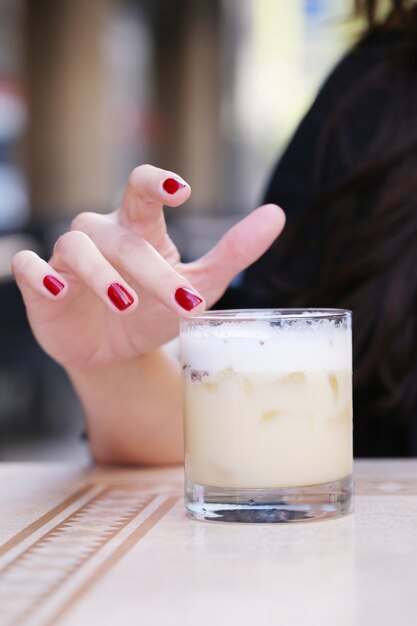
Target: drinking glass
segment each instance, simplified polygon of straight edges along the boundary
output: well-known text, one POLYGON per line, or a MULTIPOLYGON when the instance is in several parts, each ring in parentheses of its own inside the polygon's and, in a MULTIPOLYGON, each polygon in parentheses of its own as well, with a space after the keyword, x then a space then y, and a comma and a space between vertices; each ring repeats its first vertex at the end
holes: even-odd
POLYGON ((184 414, 185 452, 185 502, 187 513, 194 519, 229 522, 291 522, 343 516, 352 510, 352 378, 351 311, 337 309, 284 309, 280 310, 245 310, 209 311, 200 316, 180 320, 184 414))

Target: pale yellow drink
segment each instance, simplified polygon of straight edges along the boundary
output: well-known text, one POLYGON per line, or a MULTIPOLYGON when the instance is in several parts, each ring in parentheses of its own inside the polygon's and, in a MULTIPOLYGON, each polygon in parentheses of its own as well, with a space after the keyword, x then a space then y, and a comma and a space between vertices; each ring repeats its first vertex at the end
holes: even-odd
POLYGON ((188 477, 195 483, 228 488, 249 488, 288 487, 332 482, 348 476, 352 470, 352 423, 351 370, 300 371, 272 373, 242 372, 229 368, 215 372, 189 370, 184 377, 185 431, 185 456, 188 477))
POLYGON ((290 324, 288 328, 277 327, 266 322, 213 324, 182 333, 184 407, 185 427, 185 458, 187 479, 196 484, 230 489, 293 487, 317 485, 342 480, 352 473, 352 400, 351 377, 351 328, 321 319, 312 323, 300 321, 290 324))

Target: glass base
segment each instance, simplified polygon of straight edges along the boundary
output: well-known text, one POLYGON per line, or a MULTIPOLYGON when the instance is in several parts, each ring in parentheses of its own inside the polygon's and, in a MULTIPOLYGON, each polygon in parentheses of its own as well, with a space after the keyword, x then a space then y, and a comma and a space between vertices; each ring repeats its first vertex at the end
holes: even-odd
POLYGON ((353 497, 353 485, 352 476, 348 476, 343 479, 328 483, 313 486, 286 488, 275 488, 237 489, 212 487, 196 484, 186 478, 185 493, 185 503, 187 514, 196 520, 248 523, 282 523, 303 522, 324 519, 336 518, 352 513, 353 497))

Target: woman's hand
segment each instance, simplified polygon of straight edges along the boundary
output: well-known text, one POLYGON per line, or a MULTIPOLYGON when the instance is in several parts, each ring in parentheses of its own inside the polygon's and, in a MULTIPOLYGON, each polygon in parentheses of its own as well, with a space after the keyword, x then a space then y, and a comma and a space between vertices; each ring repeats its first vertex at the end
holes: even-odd
POLYGON ((79 369, 92 368, 131 358, 152 350, 174 337, 178 331, 178 316, 188 317, 202 312, 220 297, 233 277, 260 257, 282 230, 285 220, 283 211, 275 205, 266 205, 259 208, 232 228, 211 251, 197 261, 187 264, 182 263, 177 249, 167 234, 162 205, 179 206, 190 197, 190 187, 175 174, 143 164, 132 172, 120 208, 110 215, 83 213, 77 216, 71 224, 71 230, 58 239, 48 264, 31 251, 21 251, 13 258, 13 271, 24 299, 30 324, 39 343, 48 354, 65 367, 79 369))

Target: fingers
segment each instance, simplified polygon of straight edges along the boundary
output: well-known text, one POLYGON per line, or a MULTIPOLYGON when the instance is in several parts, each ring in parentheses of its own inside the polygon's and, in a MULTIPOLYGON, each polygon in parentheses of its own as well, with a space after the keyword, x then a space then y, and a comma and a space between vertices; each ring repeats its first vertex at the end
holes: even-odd
POLYGON ((282 209, 276 205, 268 204, 260 207, 230 229, 223 237, 218 244, 195 264, 195 270, 201 278, 198 282, 200 288, 210 303, 218 299, 232 279, 240 272, 256 261, 271 245, 281 232, 285 224, 285 215, 282 209))
POLYGON ((163 204, 174 207, 181 205, 189 198, 191 190, 188 184, 175 173, 157 168, 150 165, 141 165, 131 172, 118 215, 118 221, 124 227, 132 229, 136 234, 141 236, 157 248, 162 243, 166 233, 166 227, 163 212, 163 204))
POLYGON ((26 285, 40 294, 53 299, 73 285, 68 285, 62 274, 71 275, 94 293, 109 307, 115 312, 133 311, 138 303, 138 297, 134 289, 124 279, 121 274, 130 276, 141 289, 142 293, 146 292, 154 297, 177 314, 185 317, 203 312, 205 308, 205 301, 185 277, 180 275, 148 242, 101 216, 90 216, 96 223, 94 231, 94 243, 85 232, 71 231, 65 234, 57 241, 49 264, 30 252, 20 253, 22 256, 15 261, 16 277, 26 285), (120 274, 114 266, 120 269, 120 274))
POLYGON ((97 295, 113 312, 118 313, 128 310, 132 311, 136 308, 138 299, 135 292, 103 256, 88 236, 81 232, 74 231, 64 234, 57 242, 50 263, 45 262, 34 253, 29 251, 22 251, 15 256, 12 263, 12 268, 18 284, 26 298, 37 294, 52 300, 58 301, 63 299, 75 281, 81 282, 86 287, 97 295), (69 285, 63 273, 73 276, 72 285, 69 285))
POLYGON ((136 308, 138 301, 137 295, 133 289, 115 269, 103 255, 94 243, 85 233, 77 231, 70 231, 61 236, 55 245, 50 263, 53 267, 66 269, 73 274, 92 291, 114 312, 132 311, 136 308))
MULTIPOLYGON (((114 311, 133 311, 137 306, 138 298, 134 289, 123 279, 122 275, 129 276, 143 290, 180 315, 189 316, 202 313, 206 307, 202 292, 210 304, 220 296, 234 276, 257 260, 267 249, 281 232, 285 222, 285 214, 277 205, 264 205, 230 229, 213 249, 198 261, 187 266, 187 274, 199 288, 198 292, 187 279, 176 271, 157 251, 150 243, 131 231, 114 222, 114 218, 91 214, 81 214, 74 222, 87 232, 71 231, 60 238, 55 246, 53 256, 49 264, 30 252, 18 253, 13 262, 13 269, 22 291, 30 289, 40 295, 57 300, 64 297, 71 285, 66 282, 72 275, 93 292, 114 311)), ((169 260, 175 264, 180 259, 171 256, 169 260)), ((161 179, 152 172, 162 185, 161 179)))
POLYGON ((143 290, 180 315, 185 316, 202 312, 205 308, 204 298, 196 291, 188 280, 177 272, 147 241, 110 220, 94 214, 84 214, 83 221, 83 226, 106 258, 124 274, 130 276, 143 290))

